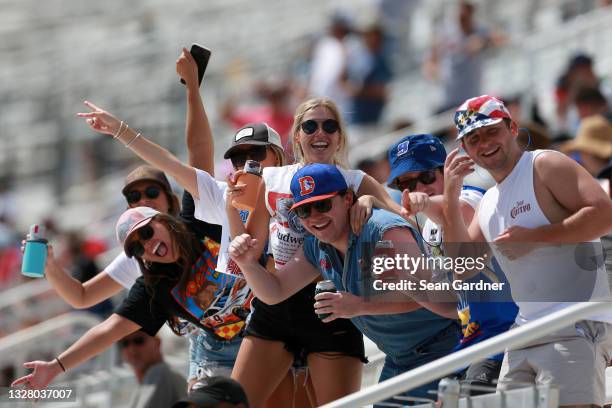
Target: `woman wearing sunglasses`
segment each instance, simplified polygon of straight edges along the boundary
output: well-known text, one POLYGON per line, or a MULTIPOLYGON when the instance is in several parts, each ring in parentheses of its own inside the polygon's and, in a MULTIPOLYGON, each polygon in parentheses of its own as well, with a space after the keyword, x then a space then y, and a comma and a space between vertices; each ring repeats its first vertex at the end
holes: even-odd
MULTIPOLYGON (((315 281, 288 299, 278 304, 268 305, 255 297, 253 309, 232 375, 234 379, 241 383, 254 406, 259 406, 273 390, 273 385, 278 383, 297 355, 306 359, 315 393, 315 405, 320 405, 356 391, 360 388, 362 367, 365 360, 362 335, 348 320, 340 319, 330 323, 322 323, 313 311, 315 281)), ((265 194, 261 195, 254 212, 247 222, 247 232, 258 239, 258 251, 263 250, 263 246, 267 241, 276 267, 284 265, 301 246, 306 233, 295 214, 289 210, 294 202, 289 188, 291 177, 306 163, 335 164, 345 168, 347 152, 347 138, 340 114, 335 104, 329 99, 310 99, 297 108, 292 131, 293 150, 298 163, 281 167, 269 167, 264 169, 265 194)), ((370 214, 373 206, 393 209, 399 213, 399 206, 392 201, 382 186, 361 171, 341 170, 349 186, 361 196, 351 210, 353 230, 357 233, 370 214)), ((231 190, 232 195, 240 193, 231 190)))
POLYGON ((204 236, 198 236, 182 222, 176 218, 147 207, 135 207, 124 212, 117 222, 116 231, 118 240, 129 258, 134 257, 140 266, 143 276, 137 279, 126 298, 113 315, 86 333, 68 349, 51 362, 37 361, 25 363, 24 367, 35 369, 32 373, 14 381, 13 386, 24 383, 31 388, 44 388, 59 374, 95 356, 128 334, 141 330, 152 336, 166 323, 178 334, 182 332, 183 324, 176 319, 182 318, 219 341, 235 342, 237 346, 249 312, 252 293, 243 280, 224 274, 216 273, 215 268, 219 244, 204 236), (206 297, 206 305, 202 305, 201 288, 214 287, 206 297))
MULTIPOLYGON (((225 271, 232 268, 228 263, 227 253, 232 236, 239 235, 245 231, 241 221, 246 219, 247 214, 234 210, 227 212, 226 190, 227 184, 214 179, 209 173, 181 162, 168 151, 148 140, 109 113, 90 103, 84 102, 93 112, 77 114, 85 119, 92 129, 101 133, 111 135, 147 162, 173 176, 183 188, 192 194, 196 202, 195 217, 204 221, 222 226, 221 237, 217 270, 225 271), (230 229, 228 217, 233 219, 230 229)), ((240 170, 248 159, 259 160, 263 167, 284 165, 284 157, 279 135, 267 125, 262 123, 247 125, 238 131, 235 135, 225 157, 231 160, 236 170, 240 170)), ((199 111, 196 115, 199 121, 208 123, 202 106, 198 106, 199 111)), ((212 139, 207 139, 207 149, 212 150, 212 139)), ((230 190, 241 191, 240 186, 236 186, 232 183, 230 190)), ((195 109, 190 102, 188 106, 188 112, 195 109)), ((273 384, 272 391, 278 386, 278 382, 273 384)), ((288 387, 293 390, 294 386, 291 382, 288 387)), ((209 164, 212 168, 212 158, 209 164)), ((284 402, 280 405, 288 406, 284 402)), ((196 348, 195 355, 199 354, 196 348)), ((286 369, 285 374, 291 370, 286 369)), ((201 105, 199 98, 197 103, 201 105)))
MULTIPOLYGON (((152 208, 162 213, 177 216, 200 236, 206 236, 219 243, 221 235, 221 227, 198 220, 194 216, 194 200, 188 192, 184 192, 182 202, 182 210, 166 176, 163 172, 149 165, 142 165, 133 170, 126 178, 122 192, 127 202, 129 208, 144 206, 152 208)), ((58 267, 53 256, 53 248, 49 246, 50 255, 47 259, 46 277, 59 295, 70 305, 78 309, 90 307, 117 294, 123 289, 130 289, 138 277, 143 276, 138 263, 121 252, 103 271, 87 282, 81 283, 58 267)), ((212 172, 214 167, 213 162, 212 136, 198 89, 197 66, 188 51, 184 50, 176 62, 176 69, 178 76, 186 80, 186 93, 188 106, 186 136, 190 165, 212 172)), ((209 372, 215 374, 229 374, 230 366, 223 372, 219 372, 217 367, 220 359, 225 360, 222 356, 222 343, 214 340, 204 332, 195 331, 190 337, 190 359, 188 379, 190 385, 194 383, 199 371, 209 372)), ((185 331, 192 331, 189 327, 185 326, 185 331)))

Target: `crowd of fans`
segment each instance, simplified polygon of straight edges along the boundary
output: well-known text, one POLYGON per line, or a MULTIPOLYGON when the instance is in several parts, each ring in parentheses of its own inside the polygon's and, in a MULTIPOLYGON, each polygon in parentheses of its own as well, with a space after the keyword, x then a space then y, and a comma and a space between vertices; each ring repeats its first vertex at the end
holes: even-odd
MULTIPOLYGON (((390 147, 385 157, 371 157, 350 170, 345 157, 350 146, 377 136, 393 76, 393 34, 377 20, 357 28, 349 14, 334 13, 328 32, 313 45, 306 84, 282 78, 260 82, 249 97, 234 95, 225 103, 220 116, 236 129, 224 157, 230 159, 233 175, 225 182, 215 180, 213 134, 199 93, 196 63, 185 48, 176 63, 177 74, 186 81, 188 164, 184 163, 107 111, 87 101, 88 112, 79 114, 94 131, 111 136, 149 164, 131 171, 122 190, 128 209, 117 222, 117 237, 124 251, 103 269, 95 261, 108 245, 72 231, 60 232, 50 220, 46 222, 50 243, 45 275, 59 296, 74 308, 87 310, 105 320, 52 360, 26 363, 33 372, 21 378, 7 370, 1 384, 44 388, 59 375, 117 343, 125 362, 132 366, 139 385, 132 407, 180 406, 317 406, 359 390, 363 363, 367 361, 361 335, 370 338, 386 355, 381 381, 528 322, 567 305, 568 297, 535 299, 519 276, 536 270, 567 285, 582 269, 572 261, 561 267, 562 254, 541 258, 510 244, 530 242, 561 244, 601 240, 604 252, 611 249, 612 127, 610 91, 596 73, 593 58, 583 53, 572 56, 554 89, 557 117, 544 121, 536 104, 520 95, 482 96, 482 70, 486 49, 505 46, 506 37, 476 24, 474 3, 461 1, 456 26, 443 31, 424 64, 424 73, 441 81, 444 97, 435 112, 455 111, 454 120, 442 134, 405 135, 390 147), (377 241, 394 242, 398 253, 432 258, 457 256, 450 242, 495 241, 487 268, 462 279, 506 284, 507 292, 494 294, 465 290, 450 291, 442 301, 426 291, 390 291, 372 297, 370 277, 363 275, 363 263, 374 255, 377 241), (163 361, 156 333, 166 322, 177 335, 190 337, 189 370, 185 380, 163 361), (238 180, 248 158, 262 163, 264 184, 251 211, 235 210, 231 201, 245 193, 238 180), (489 171, 496 183, 488 192, 462 183, 475 164, 489 171), (317 280, 332 280, 338 292, 314 295, 317 280), (514 215, 534 210, 525 221, 510 221, 495 211, 505 208, 514 215), (185 191, 180 205, 164 173, 174 178, 185 191), (447 152, 442 142, 457 139, 464 152, 447 152), (130 293, 114 311, 110 298, 126 289, 130 293)), ((452 375, 466 384, 505 389, 548 378, 561 388, 561 405, 604 404, 603 372, 612 359, 611 316, 597 316, 521 348, 488 358, 452 375), (589 340, 598 351, 588 354, 575 343, 589 340), (567 348, 567 355, 554 353, 560 347, 567 348)), ((7 195, 0 212, 0 291, 25 281, 19 273, 21 236, 14 229, 7 195)), ((606 299, 611 295, 602 262, 589 292, 577 301, 606 299)), ((445 271, 442 277, 425 268, 416 275, 431 282, 459 279, 455 270, 445 271)), ((427 398, 436 381, 408 392, 407 396, 427 398)), ((380 277, 386 284, 414 279, 393 271, 380 277)))

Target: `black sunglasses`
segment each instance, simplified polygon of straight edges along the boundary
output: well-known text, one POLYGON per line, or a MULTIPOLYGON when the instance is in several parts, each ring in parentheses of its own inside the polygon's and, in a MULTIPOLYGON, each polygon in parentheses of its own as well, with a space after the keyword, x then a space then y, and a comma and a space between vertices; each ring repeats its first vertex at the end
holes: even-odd
POLYGON ((415 178, 408 179, 403 181, 397 180, 396 184, 396 188, 401 191, 408 189, 408 191, 413 192, 416 188, 418 182, 423 183, 421 184, 428 185, 434 183, 436 180, 436 170, 431 170, 422 172, 415 178))
POLYGON ((122 349, 123 348, 127 348, 131 343, 135 346, 141 346, 146 342, 146 338, 144 337, 135 337, 137 338, 129 339, 125 339, 120 341, 119 343, 122 349))
MULTIPOLYGON (((332 119, 327 119, 321 122, 321 129, 328 134, 333 134, 339 130, 339 121, 332 119)), ((309 135, 314 134, 319 128, 319 122, 314 120, 307 120, 302 122, 300 126, 303 132, 309 135)))
POLYGON ((332 201, 333 197, 322 200, 302 205, 294 209, 295 214, 301 219, 307 219, 311 214, 311 210, 314 208, 317 212, 321 213, 325 213, 331 210, 333 205, 332 201))
POLYGON ((234 168, 236 168, 244 166, 247 160, 252 160, 256 161, 261 162, 266 159, 267 153, 267 146, 261 145, 255 145, 246 150, 237 150, 230 154, 229 158, 231 161, 234 168))
POLYGON ((155 199, 160 196, 161 190, 158 186, 150 186, 145 188, 143 192, 136 190, 132 190, 126 193, 125 196, 127 200, 128 204, 132 204, 136 203, 140 201, 143 193, 147 198, 151 199, 155 199))
POLYGON ((130 257, 134 256, 139 258, 142 257, 145 251, 142 242, 145 242, 151 239, 154 235, 154 231, 151 225, 148 224, 140 228, 135 232, 139 239, 132 242, 127 246, 125 251, 127 256, 130 257))

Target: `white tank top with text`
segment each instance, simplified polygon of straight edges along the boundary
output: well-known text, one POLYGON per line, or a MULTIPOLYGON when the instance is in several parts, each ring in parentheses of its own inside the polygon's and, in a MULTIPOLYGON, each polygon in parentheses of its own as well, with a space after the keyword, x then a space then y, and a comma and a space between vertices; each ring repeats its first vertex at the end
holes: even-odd
MULTIPOLYGON (((603 262, 593 262, 592 259, 604 259, 599 239, 591 243, 562 245, 541 247, 513 261, 502 255, 494 244, 490 244, 493 252, 508 280, 512 292, 512 296, 519 308, 516 323, 520 325, 567 307, 576 301, 610 299, 610 290, 603 262)), ((490 243, 510 226, 533 228, 551 224, 537 202, 534 187, 534 162, 537 156, 546 151, 538 150, 531 152, 524 152, 511 173, 500 183, 494 186, 486 192, 480 204, 478 221, 486 241, 490 243)), ((612 316, 590 316, 588 319, 612 322, 612 316)), ((552 150, 552 154, 562 154, 552 150)))

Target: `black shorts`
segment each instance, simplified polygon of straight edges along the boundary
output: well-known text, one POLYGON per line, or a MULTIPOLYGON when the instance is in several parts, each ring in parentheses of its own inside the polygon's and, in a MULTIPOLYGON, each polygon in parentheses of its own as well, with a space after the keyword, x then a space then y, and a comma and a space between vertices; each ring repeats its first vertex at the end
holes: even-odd
POLYGON ((245 336, 253 336, 267 340, 284 342, 286 349, 298 359, 304 358, 311 353, 324 353, 331 356, 336 355, 350 356, 358 358, 365 363, 366 361, 362 333, 347 319, 337 319, 329 323, 323 323, 314 312, 314 295, 316 283, 312 283, 281 303, 273 305, 268 305, 256 298, 252 301, 251 314, 245 332, 245 336))

